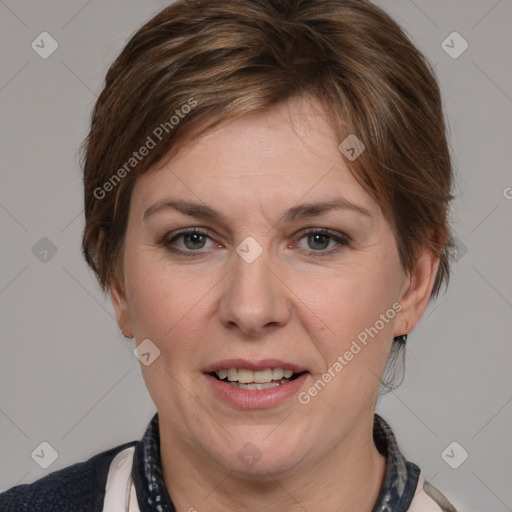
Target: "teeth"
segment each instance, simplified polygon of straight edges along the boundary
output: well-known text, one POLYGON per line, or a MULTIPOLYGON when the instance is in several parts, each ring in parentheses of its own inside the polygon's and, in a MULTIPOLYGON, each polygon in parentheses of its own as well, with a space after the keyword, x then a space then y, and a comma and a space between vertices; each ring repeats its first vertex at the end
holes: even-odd
POLYGON ((229 382, 228 384, 233 387, 240 389, 253 390, 261 390, 268 389, 279 386, 281 384, 276 382, 262 383, 251 383, 245 384, 238 382, 229 382))
POLYGON ((227 378, 230 383, 234 383, 245 384, 244 389, 267 389, 268 386, 263 388, 259 387, 246 387, 248 386, 268 384, 272 383, 274 388, 274 385, 279 385, 279 381, 287 380, 293 376, 293 371, 279 368, 266 369, 257 371, 252 371, 248 369, 240 368, 231 368, 229 369, 222 369, 215 372, 219 378, 219 379, 224 380, 227 378))
POLYGON ((272 376, 273 380, 279 380, 283 378, 284 374, 284 370, 283 370, 279 368, 276 368, 272 369, 272 376))
POLYGON ((253 382, 255 382, 254 376, 254 372, 250 370, 244 369, 238 369, 238 382, 246 384, 253 382))
MULTIPOLYGON (((253 373, 253 378, 255 383, 270 383, 273 379, 273 373, 271 369, 261 370, 263 371, 250 372, 253 373)), ((244 382, 240 380, 239 380, 239 382, 244 382)))

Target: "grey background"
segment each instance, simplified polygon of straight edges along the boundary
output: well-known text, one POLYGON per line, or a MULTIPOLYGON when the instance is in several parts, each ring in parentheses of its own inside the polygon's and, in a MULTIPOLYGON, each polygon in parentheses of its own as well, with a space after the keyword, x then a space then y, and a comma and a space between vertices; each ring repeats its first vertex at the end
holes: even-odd
MULTIPOLYGON (((133 341, 124 341, 115 323, 112 309, 80 255, 80 237, 83 224, 81 177, 77 149, 87 132, 89 116, 108 67, 132 33, 169 2, 153 0, 72 0, 0 0, 0 138, 2 151, 0 209, 2 248, 0 279, 0 491, 37 478, 121 443, 140 438, 155 410, 141 376, 138 360, 132 355, 133 341), (43 30, 50 33, 60 46, 48 59, 42 59, 30 46, 43 30), (58 452, 58 459, 47 469, 40 468, 30 455, 45 440, 58 452), (43 237, 50 239, 57 252, 41 252, 50 245, 43 237)), ((511 0, 393 0, 380 2, 406 30, 434 65, 442 86, 457 178, 452 218, 459 243, 458 261, 454 266, 449 291, 432 304, 409 341, 405 382, 399 389, 383 398, 377 409, 393 427, 405 456, 420 465, 428 479, 445 493, 461 511, 512 511, 512 342, 512 229, 512 176, 510 172, 512 131, 511 0), (470 456, 458 469, 452 469, 440 455, 455 440, 470 456), (469 43, 469 48, 455 60, 440 45, 455 30, 469 43)), ((463 452, 458 448, 448 454, 455 463, 463 452)))

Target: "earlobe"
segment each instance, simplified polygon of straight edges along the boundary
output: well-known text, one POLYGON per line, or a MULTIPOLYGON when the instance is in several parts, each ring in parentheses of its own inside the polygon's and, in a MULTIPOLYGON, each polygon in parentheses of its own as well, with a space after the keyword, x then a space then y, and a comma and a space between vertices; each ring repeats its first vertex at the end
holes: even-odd
POLYGON ((395 324, 395 331, 394 335, 397 336, 410 333, 418 323, 422 316, 428 305, 441 259, 433 253, 429 248, 424 248, 422 252, 418 258, 415 266, 405 280, 402 288, 400 301, 402 308, 395 324))
POLYGON ((134 337, 126 296, 124 290, 116 282, 112 282, 110 286, 110 298, 115 311, 117 323, 122 332, 125 337, 130 338, 134 337))

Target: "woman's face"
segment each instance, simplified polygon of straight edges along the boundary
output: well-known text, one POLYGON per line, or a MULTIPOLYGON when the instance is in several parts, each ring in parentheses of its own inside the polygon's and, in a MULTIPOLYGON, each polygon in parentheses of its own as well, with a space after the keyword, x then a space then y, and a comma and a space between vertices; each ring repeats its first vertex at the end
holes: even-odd
POLYGON ((226 123, 189 144, 163 166, 138 178, 132 196, 125 243, 123 287, 112 288, 112 297, 121 329, 140 343, 145 340, 142 371, 149 391, 160 415, 161 436, 236 472, 264 473, 282 471, 321 459, 346 442, 370 431, 380 382, 394 336, 410 331, 422 314, 428 290, 420 298, 411 278, 402 271, 392 229, 375 200, 354 180, 338 148, 339 143, 319 102, 294 99, 264 114, 257 114, 226 123), (292 372, 299 377, 281 383, 292 372))

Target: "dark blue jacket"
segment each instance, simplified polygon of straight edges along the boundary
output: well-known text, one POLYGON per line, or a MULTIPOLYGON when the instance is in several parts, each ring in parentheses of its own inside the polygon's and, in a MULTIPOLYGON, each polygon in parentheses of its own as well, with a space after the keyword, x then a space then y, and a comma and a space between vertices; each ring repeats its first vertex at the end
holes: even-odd
MULTIPOLYGON (((111 464, 115 456, 126 448, 134 446, 133 465, 131 472, 140 512, 176 512, 164 482, 160 454, 160 444, 158 414, 154 415, 141 441, 132 441, 95 455, 87 460, 54 472, 32 483, 15 486, 0 495, 0 512, 103 512, 107 480, 111 464)), ((379 452, 385 455, 387 460, 385 476, 381 492, 372 512, 406 512, 413 506, 414 510, 423 511, 456 512, 456 510, 440 492, 428 483, 420 480, 420 468, 413 463, 406 460, 401 453, 391 428, 379 415, 375 414, 374 423, 374 440, 379 452)))
POLYGON ((15 486, 0 495, 0 512, 102 512, 105 493, 105 489, 110 463, 117 453, 127 447, 136 445, 139 441, 132 441, 100 453, 83 462, 77 463, 49 474, 33 483, 15 486))

